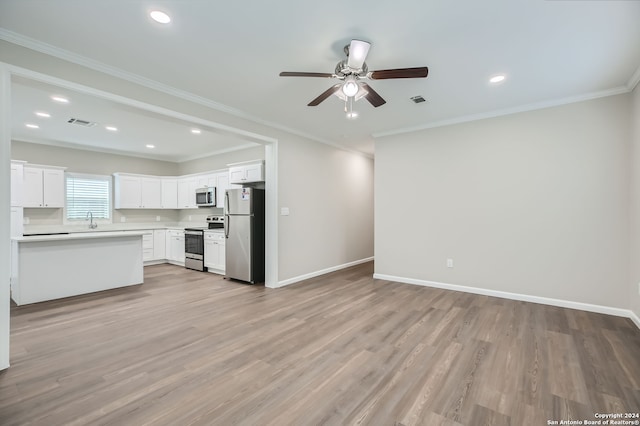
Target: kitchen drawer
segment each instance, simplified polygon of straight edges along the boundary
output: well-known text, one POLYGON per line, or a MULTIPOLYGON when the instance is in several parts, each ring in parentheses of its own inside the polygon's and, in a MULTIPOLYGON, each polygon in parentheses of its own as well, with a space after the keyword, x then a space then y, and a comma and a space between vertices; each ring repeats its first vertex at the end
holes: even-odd
POLYGON ((224 243, 225 239, 224 233, 220 232, 205 232, 204 236, 205 240, 212 241, 214 241, 224 243))
POLYGON ((143 234, 143 249, 146 250, 150 249, 153 252, 154 243, 153 238, 153 234, 143 234))
POLYGON ((154 259, 154 252, 153 247, 149 248, 143 248, 143 261, 146 261, 154 259))

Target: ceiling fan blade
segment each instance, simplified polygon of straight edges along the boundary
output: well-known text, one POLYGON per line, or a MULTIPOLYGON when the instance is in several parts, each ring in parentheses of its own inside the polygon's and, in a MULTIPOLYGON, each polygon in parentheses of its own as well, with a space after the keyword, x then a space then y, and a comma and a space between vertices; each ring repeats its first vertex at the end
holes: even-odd
POLYGON ((376 92, 368 85, 365 83, 361 82, 362 87, 368 92, 365 96, 365 97, 374 107, 378 107, 386 103, 386 101, 376 92))
POLYGON ((316 98, 309 103, 308 106, 316 106, 320 104, 320 103, 332 95, 338 90, 341 88, 342 84, 341 83, 335 85, 331 87, 321 94, 316 98))
POLYGON ((428 73, 428 67, 418 67, 414 68, 393 69, 374 71, 369 73, 368 77, 372 79, 389 79, 412 78, 423 78, 427 77, 428 73))
POLYGON ((334 77, 334 74, 329 73, 307 72, 282 72, 278 75, 284 77, 319 77, 330 78, 334 77))
POLYGON ((364 41, 358 40, 352 40, 349 47, 348 59, 347 64, 349 68, 356 70, 362 69, 364 63, 367 55, 370 48, 370 43, 364 41))

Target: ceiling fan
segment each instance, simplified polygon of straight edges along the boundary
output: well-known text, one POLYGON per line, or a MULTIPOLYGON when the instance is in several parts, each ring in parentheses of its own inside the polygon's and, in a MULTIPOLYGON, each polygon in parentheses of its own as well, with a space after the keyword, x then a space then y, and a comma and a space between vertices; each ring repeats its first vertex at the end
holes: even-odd
POLYGON ((356 101, 364 97, 375 107, 379 107, 387 102, 362 79, 369 79, 374 80, 408 78, 426 78, 428 74, 428 67, 423 67, 392 69, 373 71, 369 71, 365 60, 371 45, 369 42, 354 39, 344 49, 347 59, 339 62, 336 66, 334 73, 305 72, 282 72, 278 75, 285 77, 311 77, 334 78, 343 81, 331 87, 310 102, 307 106, 316 106, 334 94, 347 102, 356 101))

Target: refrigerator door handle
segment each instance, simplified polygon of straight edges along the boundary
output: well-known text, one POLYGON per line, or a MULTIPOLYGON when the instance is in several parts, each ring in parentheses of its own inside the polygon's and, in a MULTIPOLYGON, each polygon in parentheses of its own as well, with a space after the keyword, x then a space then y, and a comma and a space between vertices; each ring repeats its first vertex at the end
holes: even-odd
POLYGON ((225 238, 228 239, 229 237, 229 224, 230 220, 229 209, 229 195, 228 191, 225 191, 225 199, 224 203, 225 213, 224 227, 225 233, 225 238))

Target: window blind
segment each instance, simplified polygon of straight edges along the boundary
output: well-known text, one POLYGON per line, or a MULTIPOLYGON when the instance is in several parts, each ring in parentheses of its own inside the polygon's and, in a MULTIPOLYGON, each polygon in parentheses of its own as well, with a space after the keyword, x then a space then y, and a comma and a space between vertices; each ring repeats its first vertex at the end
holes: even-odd
POLYGON ((111 176, 96 176, 71 174, 67 173, 65 178, 66 182, 66 218, 70 220, 79 219, 86 219, 88 212, 92 213, 94 219, 109 219, 111 210, 110 205, 111 198, 110 196, 111 176))

